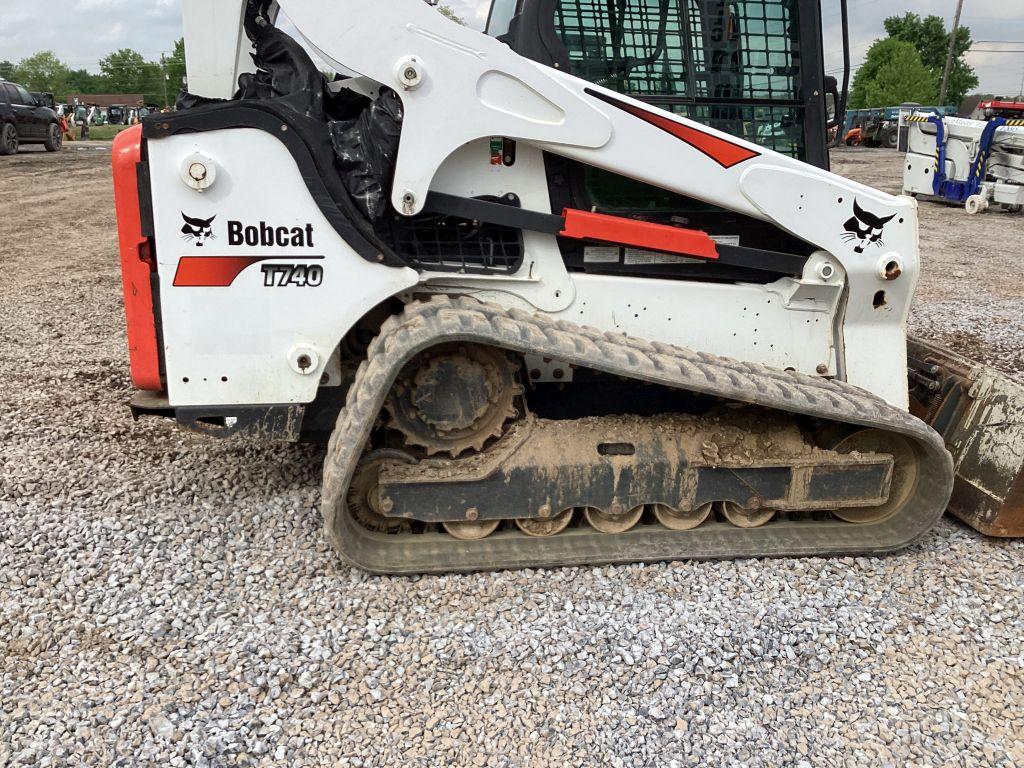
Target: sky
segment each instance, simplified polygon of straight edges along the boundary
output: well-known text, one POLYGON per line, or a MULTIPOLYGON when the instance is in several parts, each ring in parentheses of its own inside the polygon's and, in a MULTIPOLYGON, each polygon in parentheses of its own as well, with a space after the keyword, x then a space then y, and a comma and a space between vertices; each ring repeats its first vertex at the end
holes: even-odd
MULTIPOLYGON (((97 61, 111 51, 124 47, 133 48, 152 61, 171 50, 174 40, 181 36, 180 0, 0 0, 0 58, 15 62, 40 50, 52 49, 68 66, 98 71, 97 61)), ((965 0, 961 23, 970 27, 977 51, 969 52, 967 59, 980 78, 979 91, 1011 96, 1021 91, 1024 74, 1024 0, 965 0)), ((851 63, 859 65, 873 40, 884 35, 883 18, 911 10, 922 15, 937 14, 951 23, 957 0, 848 0, 851 22, 851 63)), ((840 75, 842 59, 838 0, 822 0, 825 70, 840 75)), ((446 0, 472 27, 483 28, 490 0, 446 0)))

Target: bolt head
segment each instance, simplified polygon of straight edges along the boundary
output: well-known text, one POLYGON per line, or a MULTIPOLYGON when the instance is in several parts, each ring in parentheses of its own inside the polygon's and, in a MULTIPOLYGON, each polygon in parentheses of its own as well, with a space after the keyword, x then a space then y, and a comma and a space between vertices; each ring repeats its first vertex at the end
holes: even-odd
POLYGON ((826 363, 817 364, 816 371, 818 374, 823 375, 828 373, 828 367, 826 363))
POLYGON ((206 178, 207 174, 207 169, 202 163, 196 162, 189 165, 189 174, 191 178, 197 181, 200 181, 206 178))
POLYGON ((465 515, 466 519, 470 521, 474 521, 478 519, 479 515, 478 509, 476 507, 472 507, 467 509, 465 515))
POLYGON ((544 504, 539 507, 538 512, 538 516, 541 518, 546 518, 550 517, 552 510, 551 506, 548 504, 544 504))

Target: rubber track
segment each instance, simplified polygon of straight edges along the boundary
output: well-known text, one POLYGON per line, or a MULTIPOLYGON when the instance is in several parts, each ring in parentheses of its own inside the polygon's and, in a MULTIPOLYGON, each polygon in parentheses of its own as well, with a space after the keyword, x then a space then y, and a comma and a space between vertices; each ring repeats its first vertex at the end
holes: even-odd
POLYGON ((401 574, 683 559, 719 559, 740 557, 875 554, 903 548, 930 529, 945 511, 953 483, 952 461, 938 434, 920 420, 851 385, 588 328, 542 315, 507 309, 468 298, 439 297, 411 304, 385 322, 360 366, 329 443, 323 478, 322 509, 327 536, 345 562, 371 572, 401 574), (780 521, 748 530, 710 521, 691 531, 670 531, 659 526, 640 525, 623 534, 602 534, 586 527, 571 528, 550 538, 530 538, 516 531, 500 531, 480 541, 462 541, 441 533, 387 535, 367 531, 352 519, 346 508, 346 489, 387 394, 397 374, 412 357, 434 344, 457 341, 475 342, 543 356, 613 374, 794 413, 887 430, 907 437, 921 462, 917 491, 902 511, 882 523, 858 525, 839 521, 780 521))

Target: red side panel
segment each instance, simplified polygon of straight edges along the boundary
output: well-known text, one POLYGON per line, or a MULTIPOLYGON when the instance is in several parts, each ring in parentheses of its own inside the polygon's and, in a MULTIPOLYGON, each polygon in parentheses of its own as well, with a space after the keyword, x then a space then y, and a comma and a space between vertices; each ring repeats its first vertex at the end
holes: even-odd
POLYGON ((188 256, 180 258, 173 283, 174 287, 226 287, 231 285, 236 277, 246 268, 267 258, 265 257, 202 256, 188 256))
POLYGON ((564 209, 565 226, 560 235, 577 239, 589 239, 707 259, 718 259, 718 253, 715 241, 704 232, 572 209, 564 209))
POLYGON ((662 111, 654 111, 643 109, 632 104, 615 99, 605 94, 588 89, 587 93, 667 132, 702 152, 725 168, 729 168, 737 164, 758 156, 760 153, 719 137, 678 122, 662 111))
POLYGON ((142 126, 138 124, 119 133, 115 139, 112 150, 112 162, 115 204, 119 238, 119 246, 126 316, 130 367, 133 384, 139 389, 159 391, 164 388, 160 375, 155 316, 151 283, 152 260, 148 242, 142 233, 136 167, 141 159, 142 126))

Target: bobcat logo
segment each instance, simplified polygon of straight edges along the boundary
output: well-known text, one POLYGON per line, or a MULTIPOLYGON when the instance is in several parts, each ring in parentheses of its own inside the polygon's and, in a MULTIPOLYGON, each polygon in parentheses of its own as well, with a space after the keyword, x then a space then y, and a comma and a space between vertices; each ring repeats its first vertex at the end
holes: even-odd
POLYGON ((216 216, 212 216, 207 219, 196 218, 188 216, 182 212, 182 217, 185 222, 181 229, 182 237, 185 241, 190 242, 194 240, 194 245, 198 247, 202 247, 207 239, 213 239, 217 236, 213 234, 211 225, 216 216))
POLYGON ((857 242, 853 250, 858 254, 863 253, 865 247, 870 241, 880 248, 883 244, 882 235, 885 224, 894 218, 895 214, 883 218, 862 209, 855 198, 853 206, 854 215, 845 222, 842 238, 848 242, 857 242))

